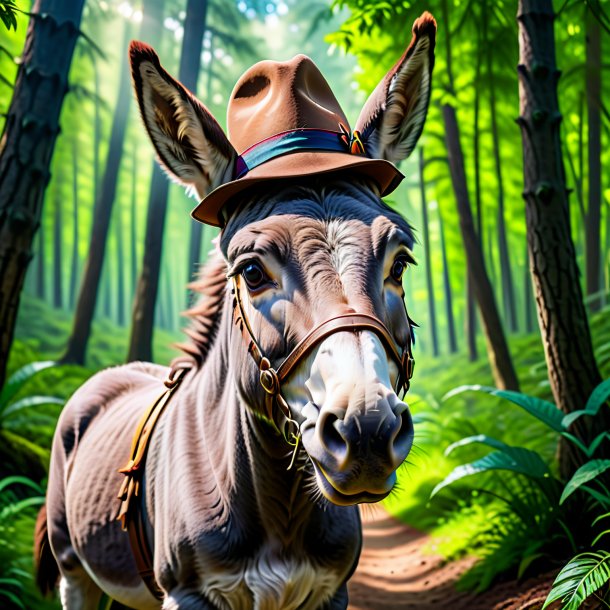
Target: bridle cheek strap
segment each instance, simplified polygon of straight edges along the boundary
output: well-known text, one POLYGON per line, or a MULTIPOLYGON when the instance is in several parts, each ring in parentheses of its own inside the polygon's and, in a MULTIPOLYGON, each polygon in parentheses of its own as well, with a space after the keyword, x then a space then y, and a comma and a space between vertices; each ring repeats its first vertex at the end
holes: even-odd
POLYGON ((276 399, 266 401, 268 418, 275 423, 274 402, 289 421, 293 421, 289 407, 281 393, 281 386, 300 362, 312 349, 329 336, 338 332, 371 331, 377 335, 398 368, 398 376, 395 389, 397 393, 402 389, 408 391, 414 367, 410 338, 400 353, 397 348, 395 342, 386 326, 376 317, 368 314, 360 313, 341 314, 328 319, 314 328, 297 344, 276 369, 272 367, 269 359, 264 356, 261 348, 255 337, 244 309, 240 294, 238 276, 233 277, 236 313, 236 322, 241 325, 242 332, 249 343, 248 350, 258 367, 260 385, 269 396, 276 399))

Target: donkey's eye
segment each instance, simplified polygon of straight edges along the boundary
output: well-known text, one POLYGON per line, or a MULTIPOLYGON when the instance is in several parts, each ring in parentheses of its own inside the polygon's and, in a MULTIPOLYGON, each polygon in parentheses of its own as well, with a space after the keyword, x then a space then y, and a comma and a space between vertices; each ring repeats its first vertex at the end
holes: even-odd
POLYGON ((265 283, 269 282, 269 278, 261 265, 255 262, 250 262, 242 269, 242 275, 247 285, 250 290, 256 290, 262 287, 265 283))
POLYGON ((407 262, 405 258, 399 256, 394 262, 390 271, 390 275, 394 281, 401 284, 403 274, 407 267, 407 262))

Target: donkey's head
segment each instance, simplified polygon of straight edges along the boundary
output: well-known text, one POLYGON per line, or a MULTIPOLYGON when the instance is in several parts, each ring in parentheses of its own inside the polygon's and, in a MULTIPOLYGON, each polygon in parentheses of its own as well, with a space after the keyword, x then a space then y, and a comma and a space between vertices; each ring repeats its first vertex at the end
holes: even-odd
POLYGON ((343 505, 376 501, 388 495, 396 481, 395 469, 405 460, 413 442, 413 427, 408 408, 398 395, 408 384, 412 367, 411 348, 413 333, 404 303, 403 275, 412 258, 413 237, 409 225, 380 199, 398 183, 400 175, 393 165, 409 155, 421 134, 429 101, 435 32, 435 21, 427 13, 415 22, 411 45, 369 98, 351 135, 344 116, 330 89, 310 60, 301 55, 286 63, 261 62, 244 75, 234 90, 229 111, 230 140, 204 106, 164 71, 152 49, 134 43, 131 52, 134 80, 144 121, 163 166, 171 176, 194 190, 203 201, 193 213, 196 218, 222 226, 220 242, 233 291, 234 319, 230 356, 238 390, 251 412, 275 425, 282 435, 267 426, 265 445, 279 444, 286 454, 285 437, 302 435, 302 444, 313 464, 319 489, 332 502, 343 505))

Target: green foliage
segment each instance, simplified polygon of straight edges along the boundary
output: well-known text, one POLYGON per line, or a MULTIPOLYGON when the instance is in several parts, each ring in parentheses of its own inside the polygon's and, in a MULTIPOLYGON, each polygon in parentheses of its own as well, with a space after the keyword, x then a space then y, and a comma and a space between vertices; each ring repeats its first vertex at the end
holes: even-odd
POLYGON ((0 19, 4 24, 7 30, 13 29, 17 30, 17 16, 16 18, 17 6, 15 0, 0 0, 0 19))
MULTIPOLYGON (((558 557, 557 550, 567 542, 574 551, 599 541, 604 532, 591 541, 592 528, 610 505, 610 493, 599 477, 610 468, 610 459, 590 459, 578 469, 570 480, 564 483, 552 475, 550 469, 538 453, 523 447, 512 446, 482 434, 468 436, 453 443, 446 449, 446 454, 473 444, 480 444, 492 447, 494 451, 472 462, 458 465, 432 490, 432 495, 466 477, 475 477, 477 485, 486 487, 482 476, 493 471, 502 471, 519 477, 510 485, 504 482, 504 494, 492 493, 506 504, 505 510, 494 517, 503 525, 493 530, 493 534, 483 529, 483 538, 478 540, 483 548, 480 562, 462 580, 462 584, 474 587, 479 591, 489 586, 495 576, 517 565, 519 574, 523 574, 531 564, 543 559, 547 562, 558 557), (582 495, 575 499, 574 494, 580 490, 586 491, 590 499, 586 502, 582 495)), ((572 435, 567 433, 567 426, 562 412, 549 402, 515 392, 508 392, 480 386, 465 386, 447 394, 447 399, 458 395, 467 390, 496 395, 517 405, 529 415, 539 420, 549 429, 575 443, 589 458, 591 451, 572 435)), ((563 598, 569 590, 572 594, 567 608, 577 608, 584 599, 600 588, 599 579, 607 577, 599 565, 592 569, 590 556, 579 555, 556 583, 557 596, 552 599, 563 598), (592 570, 583 576, 583 582, 574 584, 574 577, 583 574, 585 564, 592 570)), ((607 399, 607 380, 595 389, 583 411, 590 415, 596 414, 607 399)))
POLYGON ((0 393, 0 434, 1 444, 0 455, 3 459, 3 472, 26 472, 41 479, 47 469, 49 454, 50 439, 56 418, 38 407, 55 406, 57 414, 65 401, 57 397, 37 394, 24 396, 15 400, 18 395, 26 390, 33 378, 43 371, 57 365, 52 361, 40 361, 24 365, 9 377, 0 393), (47 426, 48 435, 42 438, 34 439, 32 435, 37 422, 47 426))
POLYGON ((600 590, 607 587, 610 582, 610 554, 606 550, 596 552, 588 552, 577 555, 563 568, 557 577, 543 607, 546 608, 555 601, 560 600, 562 610, 577 610, 583 602, 592 596, 596 597, 601 607, 610 608, 610 604, 604 601, 607 597, 607 591, 600 595, 600 590))
POLYGON ((44 503, 44 491, 40 486, 27 477, 19 476, 10 476, 0 480, 0 607, 11 608, 46 610, 56 608, 56 604, 42 600, 36 590, 33 578, 32 553, 34 527, 37 509, 44 503))

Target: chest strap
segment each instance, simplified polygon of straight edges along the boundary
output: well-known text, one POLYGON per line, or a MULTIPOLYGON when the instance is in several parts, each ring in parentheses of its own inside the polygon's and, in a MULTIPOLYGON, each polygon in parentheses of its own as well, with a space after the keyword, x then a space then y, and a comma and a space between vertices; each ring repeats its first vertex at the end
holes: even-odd
POLYGON ((159 600, 163 600, 163 593, 155 579, 153 555, 146 533, 146 526, 141 504, 142 480, 150 438, 157 422, 183 378, 192 366, 192 361, 185 359, 180 359, 173 362, 168 378, 165 382, 166 389, 146 410, 140 420, 133 436, 129 461, 118 471, 126 476, 117 495, 120 503, 117 519, 121 521, 122 529, 128 533, 130 545, 139 575, 153 596, 159 600))

